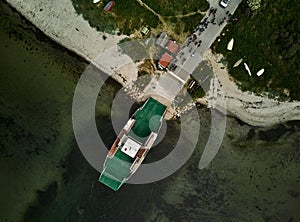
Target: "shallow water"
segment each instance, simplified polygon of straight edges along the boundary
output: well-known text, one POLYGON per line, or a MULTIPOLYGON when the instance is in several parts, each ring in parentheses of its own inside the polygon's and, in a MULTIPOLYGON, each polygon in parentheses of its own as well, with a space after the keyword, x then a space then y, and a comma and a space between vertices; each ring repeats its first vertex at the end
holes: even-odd
MULTIPOLYGON (((83 60, 52 42, 1 1, 0 40, 1 67, 0 84, 1 95, 0 100, 0 179, 0 221, 151 221, 299 221, 300 193, 300 150, 300 122, 291 122, 268 129, 251 127, 233 118, 228 118, 226 134, 221 149, 212 163, 203 170, 198 170, 198 163, 209 135, 210 123, 210 113, 204 108, 199 108, 201 123, 200 139, 192 157, 180 170, 164 180, 144 185, 133 185, 125 184, 118 192, 114 192, 96 181, 99 175, 83 158, 74 139, 71 120, 71 106, 73 93, 79 77, 87 65, 83 60)), ((108 147, 115 137, 110 118, 110 108, 112 99, 121 86, 110 79, 102 90, 96 106, 98 131, 108 147)), ((150 153, 146 161, 151 162, 166 154, 166 146, 171 150, 177 140, 180 125, 179 121, 168 122, 168 129, 164 140, 150 153)))

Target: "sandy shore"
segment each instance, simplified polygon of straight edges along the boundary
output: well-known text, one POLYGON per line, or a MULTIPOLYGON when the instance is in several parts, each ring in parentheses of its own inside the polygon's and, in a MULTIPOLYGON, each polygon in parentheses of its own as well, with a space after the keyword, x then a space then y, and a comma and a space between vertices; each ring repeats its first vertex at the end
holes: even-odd
MULTIPOLYGON (((84 58, 89 62, 93 61, 106 50, 111 48, 112 46, 116 46, 118 42, 126 37, 125 35, 118 36, 99 32, 94 28, 92 28, 86 20, 82 16, 77 14, 70 0, 59 0, 47 1, 43 0, 39 1, 25 0, 7 0, 8 3, 25 17, 38 28, 56 42, 84 58), (104 34, 108 38, 103 39, 104 34)), ((123 84, 124 77, 128 81, 130 81, 136 77, 136 72, 132 73, 128 72, 126 68, 122 68, 123 64, 131 63, 131 59, 126 55, 122 55, 122 60, 118 66, 108 63, 108 68, 113 67, 109 70, 104 70, 110 73, 110 71, 114 72, 113 78, 123 84), (120 72, 116 72, 121 67, 126 75, 120 77, 120 72)))
POLYGON ((226 105, 228 114, 233 115, 245 122, 251 125, 260 126, 268 126, 287 121, 292 120, 300 120, 300 101, 288 102, 280 102, 276 100, 265 97, 257 96, 247 92, 243 92, 239 90, 236 84, 231 80, 226 67, 220 62, 223 56, 219 54, 213 54, 211 50, 208 50, 204 55, 204 59, 207 60, 214 73, 217 77, 221 84, 221 88, 225 96, 226 105))
MULTIPOLYGON (((116 45, 122 39, 127 36, 116 36, 99 32, 90 26, 88 22, 84 20, 82 16, 77 14, 70 0, 50 1, 40 0, 42 1, 22 0, 7 0, 7 2, 47 35, 52 39, 63 46, 81 56, 91 63, 94 59, 106 50, 116 45), (103 35, 107 37, 105 41, 103 35)), ((208 61, 213 71, 217 76, 221 83, 223 91, 225 95, 228 113, 233 115, 245 122, 251 125, 260 126, 269 126, 274 124, 291 120, 300 120, 300 102, 279 102, 275 100, 257 96, 240 91, 234 82, 230 80, 227 69, 220 63, 221 55, 215 55, 209 50, 204 54, 204 59, 208 61)), ((108 73, 112 72, 115 74, 111 76, 123 85, 128 84, 137 77, 137 67, 127 55, 121 54, 115 48, 111 50, 110 56, 106 56, 105 67, 101 67, 108 73), (109 58, 115 57, 119 57, 118 64, 109 58), (110 65, 110 60, 114 63, 110 65)))

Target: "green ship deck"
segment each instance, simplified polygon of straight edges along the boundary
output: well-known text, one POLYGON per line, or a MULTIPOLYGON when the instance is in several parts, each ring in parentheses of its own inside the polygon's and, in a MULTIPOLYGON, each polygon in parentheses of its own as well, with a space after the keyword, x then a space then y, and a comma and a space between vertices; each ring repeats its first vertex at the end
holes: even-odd
MULTIPOLYGON (((143 106, 136 111, 132 117, 136 121, 132 128, 128 133, 127 136, 134 139, 142 144, 146 141, 151 132, 158 132, 161 123, 160 120, 164 114, 167 107, 150 97, 143 106)), ((103 170, 100 176, 99 181, 103 183, 112 189, 116 191, 128 178, 131 175, 130 168, 135 159, 122 152, 120 146, 113 157, 107 157, 104 166, 103 170)))
POLYGON ((161 117, 164 113, 167 107, 152 98, 149 98, 147 102, 144 106, 137 110, 132 117, 136 120, 136 121, 134 125, 128 134, 131 137, 135 139, 140 142, 144 143, 147 138, 151 133, 152 132, 157 132, 159 128, 160 124, 160 119, 161 117))
POLYGON ((105 163, 104 170, 100 176, 99 181, 105 184, 114 190, 116 190, 122 185, 124 178, 127 178, 130 174, 130 167, 134 160, 134 159, 130 157, 124 153, 119 149, 118 148, 115 155, 111 158, 107 158, 105 163))

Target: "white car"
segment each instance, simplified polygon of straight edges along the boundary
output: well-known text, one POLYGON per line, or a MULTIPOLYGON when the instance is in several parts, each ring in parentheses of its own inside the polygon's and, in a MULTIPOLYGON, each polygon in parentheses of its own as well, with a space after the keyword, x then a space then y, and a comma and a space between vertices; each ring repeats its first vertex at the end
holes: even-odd
POLYGON ((220 3, 221 6, 225 8, 227 7, 230 1, 231 0, 221 0, 220 3))

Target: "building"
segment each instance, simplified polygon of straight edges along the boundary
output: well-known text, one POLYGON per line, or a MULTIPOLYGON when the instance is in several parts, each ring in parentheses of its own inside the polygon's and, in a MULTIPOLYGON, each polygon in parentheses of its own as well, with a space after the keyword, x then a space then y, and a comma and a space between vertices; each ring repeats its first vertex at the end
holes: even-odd
POLYGON ((165 47, 168 42, 169 39, 168 38, 167 34, 164 32, 162 32, 159 37, 158 37, 156 41, 156 45, 158 45, 163 48, 165 47))
POLYGON ((165 52, 160 59, 158 63, 159 68, 163 69, 167 68, 167 67, 173 58, 171 55, 166 52, 165 52))
POLYGON ((179 45, 175 42, 177 41, 170 40, 169 41, 166 47, 165 48, 170 52, 173 54, 176 54, 178 52, 179 48, 179 45))
POLYGON ((148 27, 144 27, 141 29, 141 33, 144 35, 148 35, 149 31, 150 31, 148 27))

